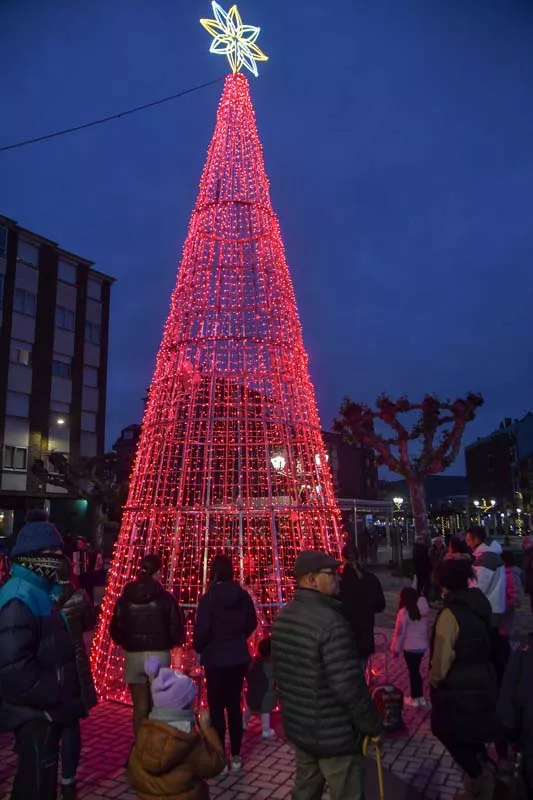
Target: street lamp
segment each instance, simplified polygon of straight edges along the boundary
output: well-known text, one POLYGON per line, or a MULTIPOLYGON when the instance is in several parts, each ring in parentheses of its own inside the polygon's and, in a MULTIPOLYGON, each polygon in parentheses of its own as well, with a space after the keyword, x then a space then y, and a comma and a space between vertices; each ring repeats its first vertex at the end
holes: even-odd
POLYGON ((484 497, 480 500, 474 500, 473 503, 475 507, 484 513, 492 509, 497 505, 496 500, 493 499, 487 502, 484 497))
POLYGON ((395 503, 396 509, 396 510, 401 511, 404 500, 403 497, 394 497, 393 500, 394 505, 395 503))
POLYGON ((274 469, 280 471, 284 469, 286 464, 286 460, 284 456, 280 454, 271 457, 271 463, 274 469))

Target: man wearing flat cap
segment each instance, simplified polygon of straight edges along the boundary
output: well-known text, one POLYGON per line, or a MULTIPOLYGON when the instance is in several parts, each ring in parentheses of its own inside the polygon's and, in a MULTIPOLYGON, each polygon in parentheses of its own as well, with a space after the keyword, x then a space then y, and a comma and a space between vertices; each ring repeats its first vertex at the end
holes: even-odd
POLYGON ((381 731, 380 721, 368 691, 350 628, 342 612, 342 604, 337 597, 339 590, 338 561, 328 554, 320 551, 302 551, 296 559, 295 572, 297 587, 294 599, 281 610, 273 624, 272 647, 275 674, 281 700, 283 722, 286 735, 295 747, 296 759, 296 773, 293 800, 314 800, 321 797, 327 782, 332 800, 364 800, 364 758, 361 752, 365 736, 378 737, 381 731))

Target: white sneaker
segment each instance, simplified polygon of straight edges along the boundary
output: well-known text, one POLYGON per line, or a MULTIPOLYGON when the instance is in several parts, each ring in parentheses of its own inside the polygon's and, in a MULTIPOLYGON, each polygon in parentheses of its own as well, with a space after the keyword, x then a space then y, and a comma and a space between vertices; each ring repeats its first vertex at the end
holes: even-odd
POLYGON ((431 703, 428 701, 423 697, 422 697, 418 699, 418 703, 419 707, 424 709, 425 710, 431 710, 431 703))
POLYGON ((239 756, 232 756, 231 759, 231 768, 232 772, 237 772, 241 771, 243 765, 242 758, 239 756))
POLYGON ((420 705, 419 701, 417 698, 413 698, 407 695, 404 699, 404 704, 407 706, 414 708, 418 708, 420 705))
POLYGON ((273 729, 269 729, 269 730, 262 731, 261 738, 264 740, 274 740, 277 738, 276 733, 273 729))
POLYGON ((219 772, 218 778, 222 779, 222 780, 226 778, 229 774, 229 768, 227 764, 226 764, 221 772, 220 774, 219 772))

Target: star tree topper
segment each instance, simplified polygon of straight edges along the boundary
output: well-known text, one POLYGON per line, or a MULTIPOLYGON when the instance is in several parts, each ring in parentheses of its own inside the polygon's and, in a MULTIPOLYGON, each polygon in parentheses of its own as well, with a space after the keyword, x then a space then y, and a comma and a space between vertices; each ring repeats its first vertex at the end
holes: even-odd
POLYGON ((233 5, 227 13, 218 3, 213 0, 212 6, 215 19, 201 19, 199 23, 214 37, 209 51, 215 54, 226 55, 233 72, 235 74, 245 67, 257 77, 258 73, 256 62, 268 60, 268 56, 255 44, 260 32, 260 27, 243 24, 242 19, 236 5, 233 5))

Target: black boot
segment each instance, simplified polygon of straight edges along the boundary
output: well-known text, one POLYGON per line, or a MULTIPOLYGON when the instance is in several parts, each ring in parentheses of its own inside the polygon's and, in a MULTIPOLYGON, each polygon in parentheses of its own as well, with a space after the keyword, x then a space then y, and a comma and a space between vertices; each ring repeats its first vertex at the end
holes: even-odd
POLYGON ((62 800, 77 800, 76 784, 74 782, 70 784, 62 784, 62 800))

